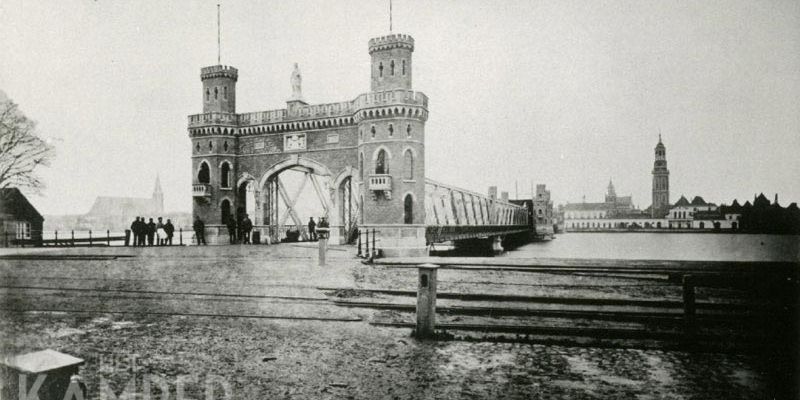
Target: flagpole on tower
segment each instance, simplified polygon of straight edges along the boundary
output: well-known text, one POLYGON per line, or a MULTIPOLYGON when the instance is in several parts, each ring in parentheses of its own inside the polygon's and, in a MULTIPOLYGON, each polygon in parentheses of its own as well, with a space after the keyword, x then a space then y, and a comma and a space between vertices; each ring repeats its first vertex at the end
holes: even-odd
POLYGON ((392 14, 392 0, 389 0, 389 6, 390 32, 391 33, 393 28, 392 14))
POLYGON ((217 4, 217 9, 218 13, 217 17, 218 33, 218 64, 221 64, 221 50, 220 29, 220 4, 217 4))

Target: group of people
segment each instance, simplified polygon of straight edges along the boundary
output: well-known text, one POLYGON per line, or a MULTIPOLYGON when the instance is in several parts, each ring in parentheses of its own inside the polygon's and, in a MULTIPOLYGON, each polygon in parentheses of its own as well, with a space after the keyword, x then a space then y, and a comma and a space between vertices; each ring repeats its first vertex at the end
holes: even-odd
POLYGON ((316 241, 319 239, 317 230, 317 226, 320 228, 329 228, 329 223, 325 217, 320 217, 319 220, 320 220, 319 225, 314 221, 313 217, 311 217, 307 225, 308 229, 309 240, 316 241))
POLYGON ((154 222, 153 218, 149 218, 149 222, 146 221, 144 217, 136 217, 130 228, 133 238, 133 246, 153 246, 154 244, 159 246, 168 245, 172 245, 175 228, 170 219, 167 219, 166 223, 162 222, 162 217, 157 218, 158 223, 154 222))
POLYGON ((245 244, 251 244, 251 233, 253 228, 253 224, 248 214, 244 214, 243 218, 238 221, 233 215, 229 216, 226 222, 226 226, 228 230, 230 244, 240 243, 245 244))

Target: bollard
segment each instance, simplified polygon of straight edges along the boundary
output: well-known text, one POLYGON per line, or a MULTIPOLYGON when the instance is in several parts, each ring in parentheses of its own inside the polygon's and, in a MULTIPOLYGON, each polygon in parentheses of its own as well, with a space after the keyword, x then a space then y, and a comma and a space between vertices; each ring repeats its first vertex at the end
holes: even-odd
POLYGON ((71 241, 70 245, 74 247, 75 244, 74 239, 74 230, 71 230, 71 241))
POLYGON ((437 286, 437 270, 439 266, 435 264, 420 264, 418 268, 419 279, 417 293, 416 318, 416 337, 419 339, 433 338, 435 329, 436 296, 437 286))
POLYGON ((690 339, 696 332, 696 320, 695 316, 696 314, 695 293, 694 280, 692 275, 683 275, 682 284, 684 316, 684 332, 690 339))
POLYGON ((179 243, 182 247, 183 244, 182 237, 182 228, 179 228, 179 243))
POLYGON ((54 246, 58 246, 58 232, 57 229, 54 233, 54 246))
POLYGON ((373 227, 372 238, 372 252, 373 258, 377 257, 376 238, 376 232, 374 228, 373 227))
POLYGON ((111 247, 110 246, 110 230, 107 230, 107 246, 111 247))
POLYGON ((357 236, 358 236, 358 250, 357 257, 362 257, 362 248, 361 237, 361 233, 359 232, 357 236))
POLYGON ((89 230, 89 245, 91 248, 92 244, 92 232, 93 231, 89 230))
POLYGON ((370 250, 369 239, 369 229, 365 229, 366 240, 364 241, 366 242, 365 257, 369 257, 370 250))
POLYGON ((326 255, 328 236, 329 232, 329 228, 322 227, 324 228, 315 228, 318 235, 319 251, 319 266, 326 266, 326 255))
POLYGON ((130 241, 131 231, 128 229, 126 229, 125 232, 124 246, 129 246, 130 241))

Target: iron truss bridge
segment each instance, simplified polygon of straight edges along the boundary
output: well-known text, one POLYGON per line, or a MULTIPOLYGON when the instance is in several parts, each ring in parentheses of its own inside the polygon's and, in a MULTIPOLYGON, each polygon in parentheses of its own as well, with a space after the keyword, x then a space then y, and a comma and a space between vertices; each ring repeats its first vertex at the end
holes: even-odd
POLYGON ((426 179, 425 191, 426 223, 426 242, 435 243, 454 240, 460 240, 493 237, 531 231, 531 226, 528 225, 528 211, 524 206, 516 205, 492 196, 485 195, 426 179))

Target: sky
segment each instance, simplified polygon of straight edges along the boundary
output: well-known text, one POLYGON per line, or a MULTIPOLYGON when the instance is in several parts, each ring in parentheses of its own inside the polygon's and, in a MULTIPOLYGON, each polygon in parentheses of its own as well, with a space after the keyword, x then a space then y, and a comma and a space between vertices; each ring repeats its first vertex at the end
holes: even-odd
MULTIPOLYGON (((672 202, 682 194, 720 203, 753 198, 753 193, 778 194, 783 205, 800 200, 800 18, 800 1, 547 1, 393 0, 393 32, 411 34, 415 39, 413 87, 429 95, 430 116, 426 126, 426 175, 430 178, 483 193, 492 184, 521 197, 530 193, 531 183, 546 183, 557 203, 601 200, 611 178, 620 196, 630 194, 638 207, 649 207, 654 149, 660 131, 667 149, 672 202)), ((40 171, 47 187, 29 199, 44 214, 85 213, 98 195, 149 197, 157 173, 163 183, 167 211, 191 210, 191 168, 186 116, 202 112, 200 67, 217 64, 216 1, 60 1, 0 0, 0 88, 37 122, 39 133, 55 144, 58 153, 51 166, 40 171)), ((358 0, 222 1, 222 63, 239 68, 237 112, 284 108, 291 94, 289 79, 295 61, 301 66, 304 98, 311 103, 347 101, 369 90, 368 40, 389 32, 388 1, 358 0)))

